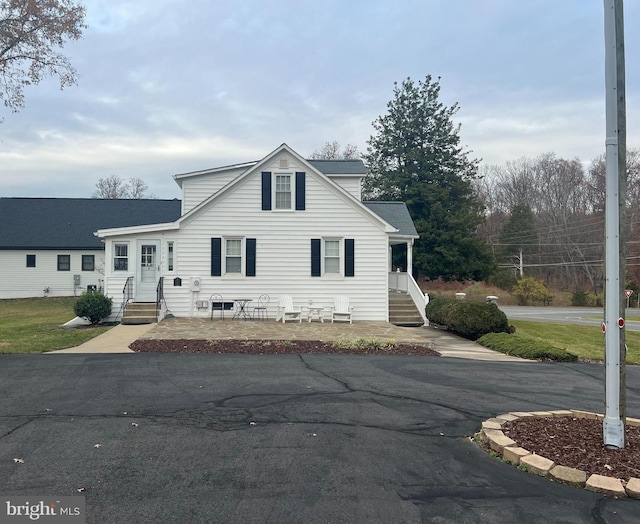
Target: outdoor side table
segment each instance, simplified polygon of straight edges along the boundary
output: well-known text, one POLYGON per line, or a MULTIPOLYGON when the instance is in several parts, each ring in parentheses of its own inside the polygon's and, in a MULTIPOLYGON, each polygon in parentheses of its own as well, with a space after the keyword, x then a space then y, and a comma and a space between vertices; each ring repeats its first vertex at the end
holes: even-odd
POLYGON ((323 313, 324 307, 316 306, 307 306, 308 312, 308 322, 311 322, 313 319, 318 320, 323 323, 324 323, 323 313))

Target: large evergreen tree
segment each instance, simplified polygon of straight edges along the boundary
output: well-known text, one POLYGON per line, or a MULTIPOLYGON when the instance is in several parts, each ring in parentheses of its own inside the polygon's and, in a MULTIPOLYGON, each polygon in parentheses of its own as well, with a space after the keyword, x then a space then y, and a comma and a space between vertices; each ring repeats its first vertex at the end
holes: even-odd
POLYGON ((472 182, 477 176, 477 160, 471 159, 460 143, 460 126, 454 124, 452 119, 459 109, 457 104, 448 107, 439 101, 440 84, 427 75, 424 81, 414 83, 409 77, 399 85, 394 83, 394 98, 387 104, 388 112, 374 121, 373 125, 376 132, 368 141, 368 150, 364 157, 369 173, 364 182, 364 194, 366 198, 378 200, 400 200, 406 202, 420 237, 414 249, 414 265, 420 275, 433 279, 440 277, 446 280, 482 279, 487 277, 493 269, 493 259, 487 245, 476 234, 476 228, 482 221, 482 207, 473 191, 472 182))

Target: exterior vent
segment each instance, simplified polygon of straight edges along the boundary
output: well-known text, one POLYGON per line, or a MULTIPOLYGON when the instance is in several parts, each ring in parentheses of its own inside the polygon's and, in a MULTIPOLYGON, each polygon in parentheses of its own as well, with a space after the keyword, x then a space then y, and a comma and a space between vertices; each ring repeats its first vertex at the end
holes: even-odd
POLYGON ((280 158, 279 161, 279 168, 282 169, 288 169, 289 167, 289 162, 287 158, 280 158))

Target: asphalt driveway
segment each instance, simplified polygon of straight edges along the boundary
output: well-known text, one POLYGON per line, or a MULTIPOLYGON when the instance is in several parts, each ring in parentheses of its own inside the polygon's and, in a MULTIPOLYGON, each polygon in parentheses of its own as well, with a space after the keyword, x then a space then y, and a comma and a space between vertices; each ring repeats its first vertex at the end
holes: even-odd
MULTIPOLYGON (((640 501, 620 500, 557 484, 523 472, 488 456, 465 438, 479 429, 482 420, 505 411, 574 408, 601 412, 604 398, 603 369, 600 365, 487 362, 440 358, 337 356, 267 356, 159 354, 114 354, 110 355, 7 355, 0 357, 0 495, 80 495, 86 496, 88 522, 177 523, 327 522, 346 523, 480 522, 484 523, 587 522, 638 522, 640 501)), ((628 416, 640 416, 640 369, 628 367, 628 416)))

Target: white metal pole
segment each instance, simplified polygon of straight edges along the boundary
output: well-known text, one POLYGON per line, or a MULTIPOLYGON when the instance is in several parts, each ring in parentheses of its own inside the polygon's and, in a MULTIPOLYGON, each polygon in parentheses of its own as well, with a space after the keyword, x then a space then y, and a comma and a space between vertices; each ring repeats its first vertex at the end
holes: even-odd
POLYGON ((619 409, 620 399, 620 332, 619 321, 622 317, 620 310, 620 244, 618 148, 618 81, 616 19, 616 11, 622 9, 622 0, 604 0, 605 14, 605 75, 606 97, 606 187, 605 214, 605 273, 606 277, 605 294, 605 415, 603 423, 604 446, 611 448, 624 448, 624 426, 619 409))

